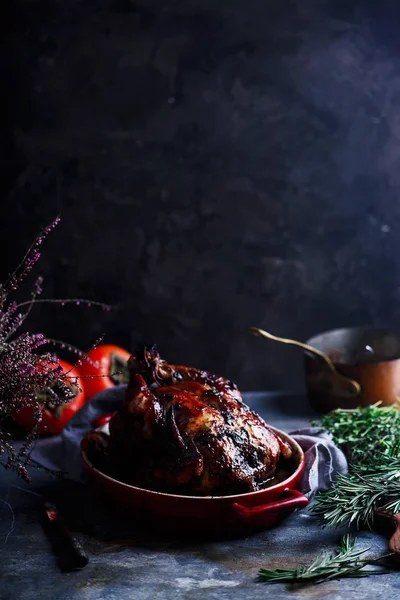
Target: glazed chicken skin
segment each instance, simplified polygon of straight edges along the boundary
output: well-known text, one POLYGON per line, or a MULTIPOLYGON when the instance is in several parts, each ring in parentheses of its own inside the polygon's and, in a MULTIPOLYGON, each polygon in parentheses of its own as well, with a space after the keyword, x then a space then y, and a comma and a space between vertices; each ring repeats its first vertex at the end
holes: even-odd
POLYGON ((195 368, 170 365, 160 358, 155 346, 143 346, 128 362, 130 378, 122 408, 115 414, 110 422, 109 455, 111 461, 124 475, 124 481, 151 489, 181 494, 202 495, 226 495, 256 491, 263 482, 274 476, 279 457, 290 458, 292 449, 272 431, 259 416, 244 403, 236 385, 221 377, 195 368))

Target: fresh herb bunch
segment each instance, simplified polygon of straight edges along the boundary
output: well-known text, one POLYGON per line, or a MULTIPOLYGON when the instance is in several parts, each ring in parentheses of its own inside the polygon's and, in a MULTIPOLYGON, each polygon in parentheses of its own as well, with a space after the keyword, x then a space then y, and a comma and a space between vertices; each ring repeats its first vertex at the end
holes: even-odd
MULTIPOLYGON (((42 278, 38 277, 34 284, 30 300, 20 303, 9 301, 9 295, 16 291, 36 264, 41 255, 39 250, 44 240, 61 219, 57 219, 45 228, 33 243, 16 269, 0 287, 0 465, 7 469, 12 467, 24 480, 30 480, 26 467, 30 460, 30 453, 39 428, 45 406, 41 397, 44 390, 54 406, 70 401, 74 396, 73 386, 80 388, 76 378, 68 373, 64 373, 55 356, 50 351, 39 355, 38 351, 46 344, 58 341, 49 339, 40 333, 18 333, 36 303, 56 303, 95 304, 107 310, 108 306, 101 303, 77 299, 37 299, 42 291, 42 278), (8 418, 25 406, 33 407, 36 419, 36 426, 25 439, 22 447, 17 450, 13 445, 12 438, 7 426, 8 418)), ((69 349, 78 355, 77 365, 86 354, 69 345, 69 349)))
POLYGON ((396 456, 400 456, 400 410, 397 405, 387 406, 381 406, 379 402, 373 405, 352 410, 337 409, 323 416, 320 420, 313 423, 313 425, 321 427, 332 435, 334 442, 340 446, 350 447, 351 462, 362 464, 375 457, 377 452, 396 456))
POLYGON ((349 411, 340 409, 323 416, 321 420, 313 425, 320 426, 331 434, 335 442, 346 449, 350 455, 349 470, 348 476, 338 475, 334 485, 331 489, 317 493, 315 504, 311 508, 312 513, 318 516, 325 527, 335 527, 355 524, 357 528, 364 526, 372 529, 375 521, 375 509, 382 508, 395 512, 400 512, 400 411, 397 406, 384 407, 379 404, 349 411))
POLYGON ((294 569, 272 569, 274 570, 262 569, 258 572, 261 580, 270 583, 285 583, 308 582, 319 583, 330 580, 344 578, 364 577, 374 574, 380 574, 388 572, 385 568, 375 569, 365 569, 366 566, 374 566, 385 567, 385 556, 382 556, 377 559, 367 558, 362 558, 370 548, 355 550, 354 545, 355 541, 351 536, 347 534, 341 540, 335 554, 330 554, 326 552, 322 552, 309 566, 301 566, 294 569))
MULTIPOLYGON (((324 527, 334 527, 354 525, 358 528, 365 526, 372 529, 375 519, 375 509, 381 508, 394 513, 400 512, 400 411, 396 406, 382 407, 379 403, 372 406, 350 410, 335 410, 312 424, 329 432, 337 445, 342 446, 350 457, 348 476, 339 474, 332 488, 318 493, 310 511, 320 518, 324 527)), ((309 566, 292 569, 260 570, 259 575, 263 581, 274 583, 295 582, 308 582, 319 583, 329 580, 347 577, 363 577, 373 574, 384 573, 388 570, 364 569, 369 565, 384 567, 386 556, 382 556, 375 560, 362 557, 369 548, 358 551, 354 550, 354 541, 348 534, 342 538, 336 554, 321 553, 309 566)))
POLYGON ((371 460, 371 469, 368 473, 367 464, 358 467, 354 465, 347 476, 338 474, 335 484, 331 489, 321 492, 317 495, 315 504, 311 507, 311 511, 321 519, 323 525, 329 527, 349 526, 355 524, 358 529, 363 526, 373 529, 375 517, 375 508, 380 507, 395 513, 400 512, 400 461, 396 459, 395 464, 390 456, 382 454, 378 459, 377 465, 371 460))

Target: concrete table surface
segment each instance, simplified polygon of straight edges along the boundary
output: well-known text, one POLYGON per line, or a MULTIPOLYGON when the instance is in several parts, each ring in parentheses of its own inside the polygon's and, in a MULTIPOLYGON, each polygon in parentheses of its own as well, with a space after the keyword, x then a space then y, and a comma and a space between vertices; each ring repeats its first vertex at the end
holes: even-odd
MULTIPOLYGON (((353 598, 395 599, 400 596, 400 578, 397 572, 360 579, 339 580, 314 586, 296 587, 284 584, 265 584, 257 580, 257 571, 263 567, 293 567, 311 561, 321 549, 333 550, 340 537, 341 531, 323 530, 306 509, 293 513, 277 527, 246 538, 222 541, 179 540, 151 535, 107 513, 100 499, 96 498, 89 487, 54 477, 40 470, 33 472, 31 484, 25 484, 12 473, 1 470, 0 475, 0 600, 54 600, 210 600, 282 598, 300 599, 306 597, 338 599, 353 598), (44 499, 55 501, 70 528, 82 542, 90 557, 89 565, 84 570, 67 573, 61 571, 39 518, 44 499)), ((260 393, 245 394, 245 400, 270 423, 287 431, 308 425, 314 416, 303 397, 292 394, 260 393)), ((372 532, 359 532, 357 544, 371 547, 371 554, 376 555, 386 550, 386 539, 372 532)))

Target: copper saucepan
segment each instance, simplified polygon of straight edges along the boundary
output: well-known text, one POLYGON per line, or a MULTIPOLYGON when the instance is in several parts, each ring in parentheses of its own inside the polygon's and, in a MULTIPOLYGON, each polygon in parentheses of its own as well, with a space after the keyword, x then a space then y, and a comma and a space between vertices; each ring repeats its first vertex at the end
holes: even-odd
POLYGON ((358 383, 360 388, 358 393, 354 393, 347 387, 342 385, 317 357, 306 351, 304 359, 307 389, 310 403, 315 410, 325 412, 337 408, 351 409, 360 406, 366 406, 380 402, 384 405, 391 405, 400 403, 400 335, 389 330, 364 327, 358 328, 345 328, 324 332, 313 337, 306 343, 330 357, 338 373, 358 383))
POLYGON ((400 404, 400 335, 389 330, 366 327, 358 328, 342 328, 321 333, 311 338, 305 343, 290 339, 277 337, 262 329, 250 328, 254 334, 282 343, 296 345, 304 350, 305 375, 309 400, 312 407, 319 412, 327 412, 336 408, 351 409, 380 402, 384 405, 400 404))

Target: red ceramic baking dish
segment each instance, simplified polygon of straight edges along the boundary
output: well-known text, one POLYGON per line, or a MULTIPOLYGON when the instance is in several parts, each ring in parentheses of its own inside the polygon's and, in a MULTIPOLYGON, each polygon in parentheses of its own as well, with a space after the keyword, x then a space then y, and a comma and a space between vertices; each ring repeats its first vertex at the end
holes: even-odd
POLYGON ((286 433, 272 427, 274 431, 291 445, 293 452, 292 472, 286 479, 267 488, 254 492, 229 496, 183 496, 149 490, 126 484, 105 474, 92 465, 84 449, 84 440, 81 445, 82 458, 91 481, 105 498, 109 500, 112 507, 118 511, 127 511, 130 516, 142 523, 145 519, 154 529, 169 530, 181 534, 196 532, 206 535, 241 535, 271 527, 294 509, 308 505, 308 499, 298 490, 304 469, 304 454, 298 443, 286 433))

